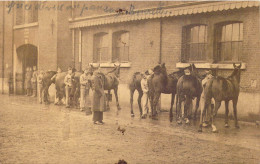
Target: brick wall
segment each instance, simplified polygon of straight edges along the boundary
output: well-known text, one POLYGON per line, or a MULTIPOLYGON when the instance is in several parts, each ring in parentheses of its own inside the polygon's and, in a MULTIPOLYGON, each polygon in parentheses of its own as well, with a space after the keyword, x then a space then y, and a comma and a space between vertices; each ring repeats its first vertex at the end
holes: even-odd
MULTIPOLYGON (((208 14, 200 14, 189 16, 183 16, 165 19, 163 19, 162 30, 163 37, 162 38, 162 59, 166 64, 167 68, 170 70, 175 69, 176 62, 180 62, 181 54, 181 49, 182 27, 187 25, 194 24, 208 24, 208 43, 206 52, 207 58, 207 62, 213 62, 214 47, 213 49, 214 32, 215 24, 220 22, 231 21, 242 21, 244 26, 243 33, 244 37, 243 42, 243 51, 241 61, 247 64, 246 70, 243 70, 241 74, 241 91, 260 91, 260 80, 259 76, 260 72, 259 40, 259 10, 256 8, 249 8, 247 9, 236 10, 232 11, 216 12, 208 14), (252 79, 257 81, 257 86, 252 88, 251 84, 252 79)), ((217 74, 226 77, 231 74, 232 70, 219 70, 217 74)))
MULTIPOLYGON (((235 11, 231 11, 217 12, 187 16, 183 16, 168 18, 163 18, 161 24, 162 28, 162 44, 161 55, 162 62, 165 62, 169 73, 176 70, 176 63, 180 62, 181 56, 182 30, 183 26, 194 24, 208 24, 208 41, 206 53, 207 58, 206 62, 212 63, 215 50, 213 41, 214 37, 215 24, 220 22, 231 21, 242 21, 244 25, 243 54, 241 60, 247 64, 246 70, 243 70, 241 76, 241 85, 242 91, 260 91, 260 81, 259 74, 260 67, 259 60, 259 22, 258 18, 259 12, 257 8, 251 8, 247 9, 243 9, 235 11), (257 87, 251 87, 251 80, 257 80, 257 87)), ((93 61, 93 35, 100 32, 105 32, 112 36, 113 31, 125 30, 130 32, 130 47, 129 51, 131 66, 130 68, 121 68, 121 75, 122 83, 126 83, 131 77, 134 72, 139 71, 144 71, 154 66, 159 62, 160 48, 160 19, 154 19, 150 20, 139 21, 100 26, 91 27, 82 29, 82 50, 83 62, 82 64, 83 68, 89 63, 93 61)), ((219 70, 218 74, 226 77, 231 74, 232 70, 219 70)), ((75 53, 77 58, 78 47, 76 46, 75 53)), ((78 40, 77 35, 75 40, 78 40)))
MULTIPOLYGON (((40 10, 38 14, 38 19, 39 25, 38 30, 39 30, 38 34, 39 38, 39 51, 38 49, 39 55, 39 69, 48 70, 56 70, 57 68, 57 37, 58 25, 57 20, 58 22, 57 15, 57 11, 51 10, 50 11, 46 10, 40 10), (54 23, 53 25, 52 27, 52 23, 54 23)), ((58 3, 54 1, 53 1, 51 2, 46 2, 50 5, 53 5, 58 3)))

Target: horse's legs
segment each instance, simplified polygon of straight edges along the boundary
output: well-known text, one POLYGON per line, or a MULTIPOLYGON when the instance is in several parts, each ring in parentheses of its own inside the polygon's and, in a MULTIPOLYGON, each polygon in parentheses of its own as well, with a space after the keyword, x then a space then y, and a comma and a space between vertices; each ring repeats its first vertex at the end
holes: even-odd
POLYGON ((160 92, 155 92, 153 104, 154 108, 152 115, 153 116, 157 115, 157 113, 156 109, 160 96, 160 92))
POLYGON ((135 90, 130 89, 130 100, 131 112, 131 116, 134 117, 133 106, 133 98, 135 90))
POLYGON ((176 119, 178 124, 181 124, 182 123, 181 119, 182 115, 182 111, 181 107, 182 101, 181 95, 178 95, 177 93, 177 98, 176 102, 177 100, 176 105, 176 119))
POLYGON ((151 109, 151 116, 154 112, 154 108, 153 104, 154 100, 154 91, 151 91, 149 94, 150 99, 149 97, 151 109))
POLYGON ((209 105, 205 100, 203 108, 201 111, 200 119, 199 130, 197 131, 202 132, 203 116, 204 118, 206 113, 206 108, 207 110, 209 105))
POLYGON ((184 117, 186 121, 186 123, 189 123, 189 118, 191 118, 192 110, 192 98, 187 96, 186 97, 184 108, 184 117))
POLYGON ((211 124, 212 128, 212 132, 217 132, 217 129, 215 125, 214 124, 214 118, 216 117, 217 113, 218 110, 221 104, 221 101, 215 101, 215 107, 212 117, 212 126, 211 124))
POLYGON ((173 116, 173 108, 175 96, 175 93, 172 93, 171 102, 171 104, 169 116, 171 119, 173 116))
POLYGON ((115 96, 116 100, 117 108, 119 111, 121 108, 119 104, 117 90, 118 92, 118 88, 115 88, 114 91, 115 96))
MULTIPOLYGON (((106 109, 109 110, 110 110, 109 101, 107 97, 105 97, 106 99, 106 109)), ((108 96, 110 96, 110 90, 108 90, 108 96)))
POLYGON ((233 104, 233 110, 235 122, 235 127, 238 128, 239 128, 237 116, 237 106, 238 98, 239 97, 235 98, 232 100, 233 104))
POLYGON ((194 120, 196 120, 197 112, 197 111, 199 107, 200 100, 200 96, 199 95, 196 99, 196 105, 194 115, 194 120))
POLYGON ((229 102, 227 99, 225 102, 225 127, 229 127, 228 122, 229 106, 229 102))
POLYGON ((138 96, 138 103, 140 114, 141 117, 143 113, 142 112, 142 106, 141 102, 143 94, 143 92, 142 91, 138 91, 139 95, 138 96))

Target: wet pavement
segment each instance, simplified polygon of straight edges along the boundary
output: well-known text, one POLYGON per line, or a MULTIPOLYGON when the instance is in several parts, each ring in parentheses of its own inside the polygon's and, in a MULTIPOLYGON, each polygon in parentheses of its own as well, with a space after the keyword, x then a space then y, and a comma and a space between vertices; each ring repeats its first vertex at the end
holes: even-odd
POLYGON ((86 116, 84 112, 81 112, 77 109, 68 109, 62 106, 38 104, 36 98, 21 96, 14 96, 0 95, 0 163, 63 163, 116 163, 119 159, 123 159, 130 163, 205 163, 260 163, 260 128, 253 125, 240 124, 240 129, 235 129, 233 121, 230 121, 230 128, 224 128, 224 120, 217 117, 216 124, 219 133, 212 133, 210 128, 204 128, 202 133, 198 133, 198 122, 191 121, 190 125, 178 125, 175 121, 169 122, 169 112, 161 112, 158 120, 146 119, 140 119, 137 107, 135 105, 135 117, 131 118, 129 104, 121 104, 122 110, 117 114, 115 104, 111 102, 111 110, 104 113, 104 125, 94 125, 92 122, 92 116, 86 116), (119 125, 121 129, 126 129, 124 135, 117 130, 119 125))

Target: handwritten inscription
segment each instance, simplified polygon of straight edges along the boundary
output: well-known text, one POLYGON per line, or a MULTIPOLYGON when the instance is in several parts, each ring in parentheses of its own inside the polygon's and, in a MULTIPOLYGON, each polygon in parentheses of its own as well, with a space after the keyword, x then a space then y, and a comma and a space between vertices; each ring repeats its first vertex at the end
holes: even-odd
POLYGON ((108 13, 114 13, 117 15, 116 16, 125 14, 126 15, 132 15, 137 14, 135 15, 144 14, 153 14, 151 15, 160 14, 167 14, 169 11, 163 9, 163 3, 160 2, 158 6, 156 8, 144 10, 136 10, 136 7, 132 4, 127 8, 116 8, 108 6, 98 5, 91 5, 87 6, 86 4, 82 4, 78 3, 73 5, 63 4, 49 4, 45 2, 39 2, 36 4, 29 4, 18 2, 12 1, 6 6, 8 9, 8 13, 12 12, 15 8, 19 9, 30 10, 40 10, 55 11, 59 11, 70 10, 74 9, 80 10, 80 16, 82 16, 85 12, 94 10, 103 12, 108 13))

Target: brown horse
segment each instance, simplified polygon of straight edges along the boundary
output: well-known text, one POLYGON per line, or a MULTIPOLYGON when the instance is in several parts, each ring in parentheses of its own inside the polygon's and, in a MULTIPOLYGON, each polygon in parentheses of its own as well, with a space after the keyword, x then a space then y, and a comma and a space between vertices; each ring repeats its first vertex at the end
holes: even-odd
POLYGON ((167 72, 165 65, 165 63, 158 65, 153 69, 154 73, 148 80, 149 94, 149 98, 152 110, 152 118, 154 118, 157 114, 156 108, 160 97, 161 93, 167 94, 171 94, 172 95, 171 100, 170 114, 170 118, 172 118, 173 114, 172 116, 173 107, 176 91, 176 87, 178 79, 183 73, 183 71, 182 69, 176 72, 172 73, 168 75, 167 72))
MULTIPOLYGON (((211 117, 212 129, 213 132, 217 132, 217 130, 214 124, 214 118, 216 117, 217 113, 222 101, 225 101, 225 127, 229 127, 228 123, 228 119, 229 109, 228 110, 229 101, 232 100, 233 104, 233 109, 235 121, 235 128, 239 128, 237 117, 237 105, 239 93, 240 76, 241 70, 240 71, 241 65, 237 66, 233 63, 234 69, 234 70, 231 75, 227 78, 225 78, 218 76, 213 78, 206 83, 204 94, 205 94, 205 103, 202 115, 205 113, 211 102, 211 99, 214 98, 215 102, 215 108, 211 117)), ((202 118, 200 118, 199 132, 202 132, 202 118)))
MULTIPOLYGON (((121 108, 119 104, 118 97, 118 87, 119 83, 120 69, 120 64, 118 65, 114 64, 114 69, 110 71, 105 74, 104 75, 105 80, 104 81, 104 90, 107 90, 108 91, 108 95, 110 95, 110 90, 112 90, 113 88, 114 92, 117 106, 117 108, 119 111, 121 108)), ((110 109, 109 105, 109 101, 107 99, 107 107, 108 111, 110 109)))
POLYGON ((54 82, 50 79, 58 72, 54 71, 46 71, 48 72, 44 72, 43 77, 42 84, 43 82, 42 86, 43 84, 43 100, 46 104, 50 103, 49 98, 49 92, 48 92, 50 85, 54 82))
POLYGON ((191 117, 192 107, 192 101, 195 97, 196 99, 196 105, 194 115, 194 119, 196 119, 197 109, 198 109, 201 95, 203 88, 202 90, 202 85, 200 80, 196 71, 196 68, 194 64, 191 64, 190 66, 191 70, 191 74, 189 75, 184 75, 180 78, 178 79, 177 86, 176 108, 177 123, 180 124, 182 123, 182 114, 181 105, 183 101, 184 103, 184 119, 186 119, 186 123, 189 123, 189 118, 191 117))

